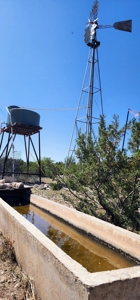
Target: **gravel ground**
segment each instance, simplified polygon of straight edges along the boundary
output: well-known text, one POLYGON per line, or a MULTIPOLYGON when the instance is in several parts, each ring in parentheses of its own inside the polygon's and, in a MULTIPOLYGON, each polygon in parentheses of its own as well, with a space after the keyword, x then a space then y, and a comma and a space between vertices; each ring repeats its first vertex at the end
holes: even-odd
POLYGON ((63 188, 60 190, 55 190, 55 191, 51 189, 46 189, 42 187, 44 186, 43 183, 40 187, 40 185, 34 185, 31 190, 32 193, 42 197, 46 198, 50 200, 66 206, 72 208, 76 208, 76 206, 79 201, 75 196, 71 194, 67 188, 63 188))

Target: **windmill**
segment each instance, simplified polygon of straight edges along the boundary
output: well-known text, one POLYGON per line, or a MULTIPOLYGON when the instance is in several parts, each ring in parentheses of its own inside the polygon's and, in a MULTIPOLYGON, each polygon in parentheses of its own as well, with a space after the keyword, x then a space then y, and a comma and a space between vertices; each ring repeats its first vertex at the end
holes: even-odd
POLYGON ((86 44, 90 49, 86 68, 80 96, 75 118, 74 123, 67 159, 68 164, 70 163, 76 149, 76 141, 79 132, 84 133, 86 138, 91 133, 96 142, 97 136, 98 126, 101 116, 104 117, 103 106, 100 73, 98 50, 100 43, 97 39, 97 30, 99 29, 112 28, 128 32, 132 32, 132 20, 129 20, 116 22, 112 25, 98 25, 98 15, 99 1, 97 0, 94 3, 85 29, 84 40, 86 44))

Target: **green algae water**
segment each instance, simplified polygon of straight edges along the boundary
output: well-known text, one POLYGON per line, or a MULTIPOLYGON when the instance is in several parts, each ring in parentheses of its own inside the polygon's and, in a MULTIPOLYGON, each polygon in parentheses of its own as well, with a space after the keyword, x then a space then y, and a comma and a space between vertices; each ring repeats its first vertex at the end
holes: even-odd
POLYGON ((78 231, 47 213, 36 207, 30 204, 31 205, 19 206, 13 208, 22 215, 30 222, 36 226, 39 230, 56 244, 60 248, 73 259, 75 260, 88 270, 90 272, 95 272, 111 270, 130 267, 137 265, 136 263, 123 255, 118 253, 118 252, 111 249, 97 241, 89 238, 85 235, 78 232, 78 231))

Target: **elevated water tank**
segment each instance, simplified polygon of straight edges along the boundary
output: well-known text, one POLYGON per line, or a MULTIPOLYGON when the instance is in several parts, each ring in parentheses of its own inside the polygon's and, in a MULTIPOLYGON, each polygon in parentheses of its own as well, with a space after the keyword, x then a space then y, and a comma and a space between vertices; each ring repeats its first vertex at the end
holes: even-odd
POLYGON ((12 125, 10 124, 18 123, 33 126, 39 126, 40 124, 40 115, 37 113, 33 111, 27 109, 21 108, 17 106, 13 105, 7 107, 8 112, 7 121, 7 125, 12 125))

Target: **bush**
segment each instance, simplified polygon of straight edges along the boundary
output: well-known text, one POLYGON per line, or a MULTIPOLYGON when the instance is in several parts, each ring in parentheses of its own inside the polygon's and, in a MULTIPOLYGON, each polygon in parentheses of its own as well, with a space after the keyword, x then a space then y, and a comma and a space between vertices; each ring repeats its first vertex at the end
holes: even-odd
POLYGON ((56 182, 58 183, 50 183, 50 186, 52 190, 61 190, 62 188, 62 183, 60 182, 56 182))

